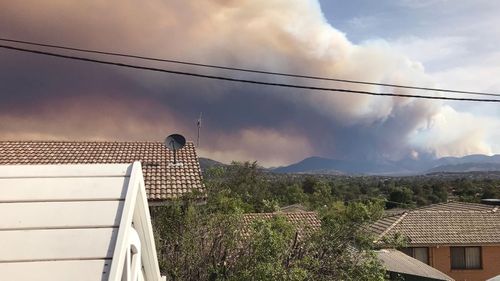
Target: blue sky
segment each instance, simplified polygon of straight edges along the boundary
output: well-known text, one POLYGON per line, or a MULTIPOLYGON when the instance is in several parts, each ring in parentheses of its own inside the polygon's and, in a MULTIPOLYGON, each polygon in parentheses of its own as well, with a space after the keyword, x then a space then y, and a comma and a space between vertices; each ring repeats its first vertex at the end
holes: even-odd
MULTIPOLYGON (((398 1, 382 0, 378 1, 362 0, 345 1, 331 0, 320 0, 323 13, 330 24, 346 34, 347 38, 356 44, 363 44, 370 41, 383 41, 413 60, 421 62, 426 72, 436 82, 438 87, 463 90, 500 93, 500 47, 500 2, 484 0, 473 1, 467 0, 404 0, 398 1)), ((446 103, 458 111, 500 120, 500 106, 496 104, 473 104, 456 102, 458 103, 446 103)), ((500 146, 493 144, 495 153, 499 153, 500 146)), ((492 125, 491 131, 499 128, 492 125)))
MULTIPOLYGON (((500 44, 500 2, 484 0, 473 1, 469 0, 404 0, 400 1, 382 0, 378 1, 360 0, 347 1, 331 0, 321 0, 320 2, 324 15, 333 26, 344 32, 351 41, 358 44, 372 40, 384 40, 397 48, 412 59, 422 62, 426 70, 442 87, 453 88, 464 90, 500 93, 500 82, 497 78, 500 74, 500 52, 498 48, 500 44)), ((454 108, 471 112, 475 114, 492 116, 500 118, 500 110, 497 105, 475 105, 459 103, 453 103, 454 108)))
POLYGON ((468 73, 467 78, 451 75, 453 70, 457 76, 460 69, 487 69, 491 71, 498 71, 500 35, 500 20, 498 16, 500 12, 500 2, 482 0, 474 1, 421 0, 381 1, 357 0, 352 1, 320 0, 324 15, 333 26, 345 33, 348 39, 357 44, 372 40, 384 40, 397 48, 413 59, 422 62, 427 72, 433 75, 440 84, 449 87, 460 87, 460 89, 481 91, 500 92, 500 83, 491 78, 496 76, 481 77, 481 74, 468 73))

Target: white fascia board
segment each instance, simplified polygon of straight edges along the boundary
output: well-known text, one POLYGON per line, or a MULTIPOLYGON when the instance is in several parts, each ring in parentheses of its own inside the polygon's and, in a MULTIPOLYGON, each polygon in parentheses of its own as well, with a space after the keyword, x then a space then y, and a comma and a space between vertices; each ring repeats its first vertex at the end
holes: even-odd
POLYGON ((0 178, 30 178, 71 177, 84 177, 88 176, 95 177, 103 177, 107 176, 112 177, 122 177, 130 175, 131 171, 131 164, 65 164, 63 165, 6 165, 0 166, 0 178))
POLYGON ((142 170, 140 162, 134 162, 131 166, 132 166, 122 215, 119 226, 119 229, 111 266, 110 270, 109 281, 118 281, 122 280, 123 271, 127 252, 130 230, 132 226, 132 221, 138 192, 140 185, 139 183, 142 179, 142 170))
POLYGON ((154 237, 148 205, 147 197, 144 185, 144 181, 141 181, 137 197, 136 208, 133 217, 134 228, 135 228, 140 238, 142 245, 142 263, 144 268, 145 280, 150 281, 155 280, 153 281, 161 280, 154 237))
POLYGON ((144 269, 144 279, 147 281, 153 281, 162 280, 160 274, 151 221, 148 205, 141 165, 140 162, 134 162, 132 166, 128 188, 126 196, 115 249, 111 266, 109 281, 119 281, 121 280, 126 259, 126 252, 131 231, 133 226, 137 233, 141 241, 142 249, 142 265, 144 269))

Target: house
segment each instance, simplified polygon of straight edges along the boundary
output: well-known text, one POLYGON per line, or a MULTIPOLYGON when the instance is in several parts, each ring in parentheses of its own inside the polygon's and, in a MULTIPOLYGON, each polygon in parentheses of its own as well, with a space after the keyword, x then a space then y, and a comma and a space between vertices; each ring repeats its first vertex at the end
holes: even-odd
POLYGON ((437 204, 408 211, 383 218, 375 223, 371 228, 377 236, 377 241, 383 243, 383 239, 390 239, 396 235, 401 235, 408 240, 408 247, 402 250, 407 254, 433 267, 459 281, 472 280, 486 280, 500 274, 500 213, 499 206, 481 204, 457 202, 450 202, 437 204))
MULTIPOLYGON (((392 249, 382 249, 375 252, 378 258, 387 271, 391 279, 389 280, 424 281, 454 281, 454 279, 438 270, 407 255, 399 251, 392 249)), ((269 220, 276 216, 281 216, 287 221, 295 227, 297 240, 302 241, 321 228, 321 221, 317 213, 297 210, 296 206, 289 208, 282 208, 280 212, 274 213, 251 213, 243 215, 243 225, 242 230, 245 236, 249 237, 251 224, 257 220, 269 220), (293 210, 290 212, 283 212, 288 209, 293 210)), ((351 251, 356 251, 353 247, 351 251)))
POLYGON ((175 154, 161 142, 144 141, 140 142, 79 141, 0 141, 0 165, 7 165, 88 164, 125 164, 140 161, 142 165, 142 171, 144 176, 146 191, 150 205, 164 204, 173 199, 188 195, 194 196, 202 201, 205 197, 205 190, 202 180, 202 175, 194 144, 189 142, 176 153, 177 164, 173 164, 175 154))
POLYGON ((139 162, 131 164, 51 165, 32 165, 0 166, 0 275, 2 280, 29 281, 33 280, 46 281, 139 281, 157 281, 164 280, 160 275, 141 166, 139 162))

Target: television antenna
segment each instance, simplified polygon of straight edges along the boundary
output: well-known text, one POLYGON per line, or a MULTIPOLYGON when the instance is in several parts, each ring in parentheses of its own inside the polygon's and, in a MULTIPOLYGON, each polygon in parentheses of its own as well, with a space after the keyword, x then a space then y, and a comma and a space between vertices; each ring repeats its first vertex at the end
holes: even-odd
POLYGON ((197 143, 196 147, 199 147, 200 143, 200 131, 202 124, 202 113, 201 111, 198 119, 197 122, 197 143))

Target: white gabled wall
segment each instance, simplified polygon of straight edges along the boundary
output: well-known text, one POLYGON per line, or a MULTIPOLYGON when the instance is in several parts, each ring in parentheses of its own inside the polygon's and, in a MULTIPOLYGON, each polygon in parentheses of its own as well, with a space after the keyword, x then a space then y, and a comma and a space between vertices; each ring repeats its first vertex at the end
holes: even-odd
POLYGON ((22 281, 55 281, 122 280, 126 263, 126 255, 130 250, 132 234, 135 230, 135 249, 140 248, 140 256, 142 267, 136 280, 153 281, 164 280, 160 275, 153 234, 141 166, 139 162, 131 164, 51 165, 22 165, 0 166, 0 279, 22 281))
POLYGON ((0 166, 0 279, 22 281, 68 281, 108 280, 121 216, 132 165, 128 164, 115 164, 111 165, 14 165, 0 166))
MULTIPOLYGON (((164 280, 160 275, 151 221, 148 206, 141 166, 140 162, 134 162, 131 170, 129 184, 126 196, 116 244, 116 248, 113 257, 113 261, 110 272, 110 281, 118 281, 122 280, 124 268, 127 263, 127 255, 129 251, 131 238, 136 233, 139 238, 141 247, 141 259, 144 270, 144 276, 140 275, 139 280, 142 276, 145 281, 157 281, 164 280)), ((139 281, 130 279, 126 281, 139 281)))

